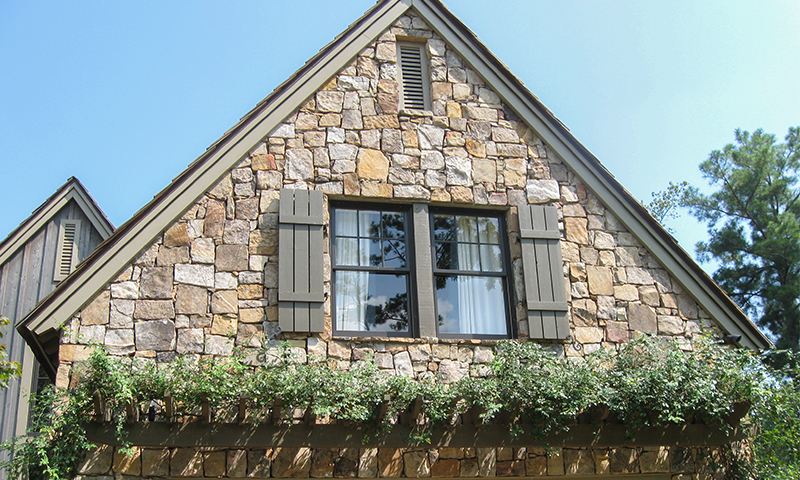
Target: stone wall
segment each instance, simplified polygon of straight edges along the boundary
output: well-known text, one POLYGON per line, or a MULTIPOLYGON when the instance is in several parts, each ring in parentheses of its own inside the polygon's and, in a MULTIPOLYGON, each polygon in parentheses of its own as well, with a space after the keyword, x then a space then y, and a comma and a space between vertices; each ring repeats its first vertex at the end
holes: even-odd
POLYGON ((103 446, 92 452, 80 467, 81 479, 108 479, 115 475, 130 480, 143 478, 178 477, 278 478, 384 478, 523 477, 577 475, 612 475, 627 478, 627 474, 672 473, 672 479, 723 479, 724 474, 720 467, 723 458, 719 449, 705 447, 699 448, 680 447, 565 449, 547 451, 541 447, 457 448, 344 448, 336 449, 280 448, 271 449, 135 448, 129 457, 111 446, 103 446))
MULTIPOLYGON (((557 206, 563 234, 561 245, 570 301, 571 328, 575 344, 554 344, 554 350, 576 357, 601 348, 615 349, 639 332, 675 337, 691 349, 691 339, 703 330, 715 328, 711 320, 601 202, 529 128, 525 126, 476 73, 418 17, 404 16, 295 112, 170 227, 75 318, 63 334, 57 384, 68 385, 72 363, 87 357, 92 343, 105 344, 112 353, 146 361, 169 362, 177 355, 230 356, 236 346, 255 351, 277 326, 278 197, 280 187, 318 189, 335 199, 362 197, 382 201, 485 206, 507 211, 516 304, 513 312, 521 339, 528 337, 516 206, 541 202, 557 206), (395 39, 398 35, 425 39, 432 81, 432 112, 400 110, 395 39)), ((326 302, 326 333, 319 335, 282 334, 303 356, 330 357, 343 366, 373 354, 378 367, 408 376, 435 375, 442 381, 453 381, 465 375, 484 375, 493 342, 428 339, 331 339, 330 302, 326 302)), ((330 258, 325 254, 326 291, 330 292, 330 258)))

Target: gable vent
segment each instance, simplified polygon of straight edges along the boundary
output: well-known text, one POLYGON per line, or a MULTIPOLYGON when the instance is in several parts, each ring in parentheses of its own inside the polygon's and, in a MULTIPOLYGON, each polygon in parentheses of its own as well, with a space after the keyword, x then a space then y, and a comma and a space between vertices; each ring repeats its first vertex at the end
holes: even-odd
POLYGON ((78 246, 77 246, 80 229, 80 220, 62 220, 60 226, 55 266, 54 281, 60 281, 67 277, 73 270, 77 262, 78 246))
POLYGON ((429 80, 427 74, 426 56, 423 53, 424 44, 412 43, 399 43, 398 48, 402 89, 402 102, 403 108, 409 109, 430 110, 429 91, 429 80))

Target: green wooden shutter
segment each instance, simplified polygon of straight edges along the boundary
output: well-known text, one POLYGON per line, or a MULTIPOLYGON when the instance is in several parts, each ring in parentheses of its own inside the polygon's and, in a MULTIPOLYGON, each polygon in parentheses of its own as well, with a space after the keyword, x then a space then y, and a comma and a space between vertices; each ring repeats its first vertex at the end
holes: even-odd
POLYGON ((568 309, 560 244, 561 235, 558 229, 557 210, 555 206, 527 205, 519 208, 524 276, 530 337, 538 339, 565 339, 570 335, 569 328, 568 309))
POLYGON ((279 326, 283 331, 298 332, 324 332, 324 314, 323 310, 324 294, 323 269, 323 201, 322 192, 290 189, 281 189, 280 194, 279 237, 279 326))

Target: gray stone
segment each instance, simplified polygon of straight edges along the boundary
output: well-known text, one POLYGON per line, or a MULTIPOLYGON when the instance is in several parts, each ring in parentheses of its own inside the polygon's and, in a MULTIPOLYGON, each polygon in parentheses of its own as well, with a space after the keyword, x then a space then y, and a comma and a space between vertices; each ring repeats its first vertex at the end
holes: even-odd
POLYGON ((472 163, 469 158, 447 157, 445 159, 447 182, 450 185, 455 185, 470 186, 473 184, 471 175, 472 167, 472 163))
POLYGON ((683 320, 679 316, 660 315, 657 317, 658 331, 660 334, 675 335, 680 335, 685 332, 685 328, 683 320))
POLYGON ((220 272, 229 271, 243 271, 248 270, 248 249, 247 245, 219 245, 216 250, 216 270, 220 272))
POLYGON ((103 290, 81 311, 81 321, 82 325, 103 325, 108 324, 109 320, 110 304, 110 290, 103 290))
POLYGON ((136 300, 133 317, 137 319, 149 319, 147 320, 157 319, 174 318, 175 314, 173 302, 168 300, 136 300))
POLYGON ((205 354, 216 355, 229 356, 232 354, 234 345, 234 339, 230 337, 210 335, 206 338, 205 349, 205 354))
POLYGON ((112 284, 110 289, 112 298, 131 299, 138 299, 138 292, 139 288, 137 283, 132 281, 121 282, 112 284))
POLYGON ((224 226, 223 241, 226 244, 230 244, 247 245, 249 242, 250 226, 250 222, 245 220, 233 220, 231 221, 226 221, 224 226))
POLYGON ((184 285, 178 285, 176 289, 176 296, 175 305, 176 313, 181 314, 204 314, 208 312, 208 290, 203 287, 184 285))
POLYGON ((134 327, 136 350, 168 351, 175 349, 176 331, 174 323, 169 320, 150 320, 136 323, 134 327))
POLYGON ((405 350, 394 355, 393 357, 395 369, 396 374, 399 375, 409 377, 414 377, 414 372, 411 361, 409 353, 405 350))
POLYGON ((314 176, 313 155, 311 151, 307 149, 287 149, 285 155, 285 174, 287 179, 294 180, 313 180, 314 176))
POLYGON ((414 451, 403 453, 404 467, 403 471, 406 477, 413 478, 426 477, 430 477, 430 462, 426 451, 422 450, 414 451))
POLYGON ((466 362, 462 362, 446 359, 441 361, 437 374, 437 381, 444 383, 451 384, 456 382, 469 375, 469 366, 466 362))
POLYGON ((340 75, 337 79, 338 86, 345 90, 368 90, 370 85, 369 78, 362 76, 356 76, 340 75))
POLYGON ((215 259, 215 243, 213 239, 201 237, 193 240, 191 246, 191 259, 193 263, 198 263, 213 264, 215 259))
POLYGON ((176 351, 181 354, 186 353, 203 353, 204 349, 204 336, 203 329, 199 328, 188 328, 177 330, 177 340, 176 351))
POLYGON ((342 144, 332 144, 328 146, 329 156, 331 160, 348 160, 355 161, 358 151, 358 147, 354 145, 341 143, 342 144))
POLYGON ((133 329, 109 329, 106 333, 104 342, 106 346, 115 347, 127 347, 135 345, 134 334, 133 329))
POLYGON ((284 123, 280 125, 273 130, 274 131, 267 136, 273 137, 284 138, 295 138, 295 129, 293 124, 284 123))
POLYGON ((89 325, 87 326, 81 326, 78 331, 78 338, 77 340, 79 344, 93 344, 100 345, 104 344, 106 329, 105 325, 89 325))
POLYGON ((419 141, 419 148, 422 150, 431 150, 435 148, 441 148, 443 145, 445 130, 442 128, 431 125, 421 125, 417 128, 417 132, 419 141))
POLYGON ((174 266, 175 272, 175 281, 178 283, 208 287, 214 287, 214 267, 211 265, 197 265, 179 264, 174 266))
POLYGON ((526 183, 527 200, 532 203, 545 203, 551 201, 555 201, 560 199, 559 183, 555 180, 546 180, 528 179, 526 183))
POLYGON ((173 267, 146 267, 142 269, 140 284, 140 298, 147 299, 168 299, 172 298, 173 275, 173 267))
POLYGON ((425 169, 433 169, 437 170, 445 168, 445 163, 443 154, 441 152, 433 150, 422 151, 421 157, 420 168, 425 169))
POLYGON ((323 112, 341 112, 344 99, 344 93, 335 91, 321 91, 316 93, 316 106, 318 111, 323 112))
POLYGON ((657 332, 657 318, 655 310, 653 308, 646 305, 631 303, 628 307, 628 321, 631 329, 637 331, 645 333, 656 334, 657 332))

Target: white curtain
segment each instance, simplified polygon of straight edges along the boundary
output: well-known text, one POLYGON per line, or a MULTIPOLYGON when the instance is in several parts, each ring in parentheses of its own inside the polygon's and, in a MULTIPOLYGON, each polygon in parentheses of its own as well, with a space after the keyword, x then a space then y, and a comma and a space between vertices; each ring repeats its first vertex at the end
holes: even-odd
MULTIPOLYGON (((369 284, 369 272, 363 272, 338 270, 336 274, 336 307, 337 329, 347 331, 363 331, 369 329, 366 321, 369 284)), ((359 233, 358 211, 339 209, 336 213, 336 231, 337 239, 335 264, 339 265, 360 266, 369 265, 369 240, 350 238, 343 238, 339 236, 357 237, 359 233), (362 242, 362 249, 358 244, 362 242)))
MULTIPOLYGON (((495 277, 471 276, 461 275, 456 277, 458 287, 459 331, 464 334, 496 334, 501 335, 506 333, 505 329, 504 312, 497 309, 504 309, 503 291, 501 278, 495 277)), ((478 223, 476 217, 464 217, 457 217, 458 270, 481 271, 480 248, 478 244, 478 223)), ((483 271, 497 271, 501 269, 499 256, 485 253, 483 271)), ((491 245, 482 247, 492 249, 491 245)))

